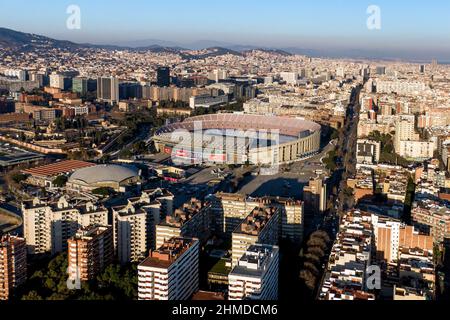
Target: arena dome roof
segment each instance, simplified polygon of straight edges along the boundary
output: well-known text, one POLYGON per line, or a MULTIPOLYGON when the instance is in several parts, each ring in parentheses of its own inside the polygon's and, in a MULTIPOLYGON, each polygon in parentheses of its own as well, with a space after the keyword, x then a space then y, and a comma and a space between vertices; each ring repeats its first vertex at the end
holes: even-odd
POLYGON ((90 167, 81 169, 74 172, 69 179, 69 182, 81 181, 87 184, 93 184, 103 182, 115 182, 119 183, 123 181, 134 177, 138 177, 140 172, 135 168, 128 167, 117 165, 97 165, 99 166, 90 167))

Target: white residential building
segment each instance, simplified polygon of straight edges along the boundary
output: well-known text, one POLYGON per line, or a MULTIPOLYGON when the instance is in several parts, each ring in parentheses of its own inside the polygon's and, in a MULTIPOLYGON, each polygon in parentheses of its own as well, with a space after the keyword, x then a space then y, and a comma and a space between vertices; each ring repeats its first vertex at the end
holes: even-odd
POLYGON ((258 244, 250 246, 229 275, 229 300, 242 300, 246 299, 255 300, 274 300, 278 299, 279 254, 279 248, 276 246, 258 244))
POLYGON ((395 93, 402 95, 406 95, 423 93, 431 89, 425 82, 421 82, 395 81, 383 81, 377 80, 376 83, 377 93, 384 93, 388 94, 395 93))
POLYGON ((298 73, 294 72, 282 72, 281 71, 280 76, 287 84, 292 85, 296 85, 298 81, 298 73))
POLYGON ((376 215, 372 215, 372 220, 375 242, 377 249, 377 253, 381 251, 388 262, 396 261, 398 260, 398 256, 400 240, 400 231, 402 224, 399 220, 392 219, 388 218, 381 218, 376 215))
POLYGON ((424 159, 424 160, 433 158, 435 150, 437 149, 435 143, 426 141, 400 141, 400 147, 398 151, 399 155, 405 158, 410 159, 424 159))
POLYGON ((158 250, 151 252, 149 257, 142 262, 138 267, 138 296, 139 300, 187 300, 199 289, 199 240, 190 238, 172 238, 164 243, 158 250))
POLYGON ((380 159, 381 153, 381 143, 376 141, 364 139, 358 139, 357 144, 357 162, 360 164, 369 164, 369 165, 378 163, 380 159))
POLYGON ((155 228, 162 218, 171 214, 173 203, 173 195, 166 190, 162 189, 143 191, 140 197, 132 198, 128 199, 127 205, 112 208, 113 216, 114 245, 119 261, 123 264, 130 262, 139 262, 144 259, 150 249, 156 249, 156 232, 155 228))
POLYGON ((24 224, 24 235, 26 239, 27 246, 29 254, 35 254, 51 252, 53 254, 62 252, 67 249, 67 240, 73 236, 80 228, 84 228, 93 225, 100 225, 104 226, 108 225, 108 209, 90 202, 87 202, 82 204, 70 202, 64 196, 55 201, 50 201, 36 198, 22 204, 22 209, 24 224))

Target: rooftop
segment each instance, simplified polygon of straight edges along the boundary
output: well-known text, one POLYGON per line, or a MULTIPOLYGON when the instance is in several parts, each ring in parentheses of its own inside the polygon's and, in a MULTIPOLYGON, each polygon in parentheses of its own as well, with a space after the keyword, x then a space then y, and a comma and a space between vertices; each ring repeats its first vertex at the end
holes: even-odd
POLYGON ((116 165, 97 165, 93 166, 87 166, 76 171, 72 175, 69 179, 69 182, 79 181, 83 182, 87 184, 92 184, 100 182, 121 182, 130 178, 139 176, 139 172, 136 168, 124 166, 116 165))
POLYGON ((278 253, 279 249, 277 246, 257 244, 249 247, 245 253, 239 260, 237 265, 233 269, 229 275, 259 276, 260 276, 266 272, 269 265, 278 253))
POLYGON ((188 202, 184 204, 181 208, 175 210, 173 215, 167 216, 165 222, 162 223, 166 225, 180 227, 190 220, 204 208, 204 207, 201 201, 194 198, 188 202))
POLYGON ((243 221, 235 232, 238 233, 253 235, 258 235, 264 228, 272 218, 277 212, 277 208, 273 207, 256 207, 252 211, 247 218, 243 221))
POLYGON ((23 171, 23 173, 28 174, 35 176, 48 177, 64 174, 70 173, 75 171, 79 169, 91 167, 96 166, 93 163, 76 160, 68 160, 54 163, 29 169, 23 171))
POLYGON ((199 241, 197 239, 189 238, 174 237, 166 241, 159 249, 150 252, 150 256, 141 263, 138 267, 168 268, 180 257, 189 249, 199 241))

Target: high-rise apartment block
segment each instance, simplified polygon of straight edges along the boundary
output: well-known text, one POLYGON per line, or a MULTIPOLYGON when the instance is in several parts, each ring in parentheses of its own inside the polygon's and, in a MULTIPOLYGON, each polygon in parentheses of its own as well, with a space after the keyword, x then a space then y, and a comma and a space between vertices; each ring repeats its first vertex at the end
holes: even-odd
POLYGON ((91 225, 108 225, 108 211, 105 207, 90 202, 80 203, 68 200, 64 195, 56 200, 40 199, 36 198, 30 201, 27 201, 22 204, 22 210, 24 223, 24 232, 29 254, 37 254, 50 252, 54 254, 62 252, 67 249, 67 240, 73 236, 80 228, 87 227, 91 225))
POLYGON ((401 141, 415 141, 419 139, 419 135, 415 133, 415 115, 399 115, 396 123, 395 138, 395 147, 396 151, 400 150, 401 145, 401 141))
POLYGON ((255 300, 274 300, 278 299, 279 256, 279 248, 276 246, 256 244, 249 247, 233 269, 229 275, 229 300, 242 300, 246 299, 255 300))
POLYGON ((27 277, 27 259, 26 244, 24 239, 13 236, 5 235, 0 237, 0 300, 8 300, 12 295, 14 290, 25 282, 27 277))
POLYGON ((97 86, 97 80, 95 79, 89 79, 85 77, 77 77, 73 79, 72 84, 72 91, 75 93, 79 93, 81 97, 85 97, 88 92, 91 92, 96 90, 97 86))
POLYGON ((113 262, 114 255, 113 238, 112 228, 107 226, 92 226, 78 230, 74 237, 68 239, 68 254, 69 276, 70 279, 80 279, 80 281, 88 281, 92 280, 110 264, 113 262))
POLYGON ((269 205, 280 209, 281 220, 280 237, 284 239, 288 239, 297 244, 301 243, 303 238, 304 224, 304 203, 288 198, 274 197, 252 198, 239 194, 218 193, 211 200, 211 210, 213 211, 214 223, 218 231, 229 238, 236 229, 255 207, 269 205))
POLYGON ((315 215, 326 212, 327 206, 327 186, 326 181, 321 177, 310 180, 309 185, 305 187, 303 191, 306 211, 308 214, 315 215))
POLYGON ((199 240, 190 238, 178 238, 167 240, 158 250, 150 252, 150 256, 141 263, 138 267, 138 284, 139 300, 187 300, 199 289, 199 240))
POLYGON ((50 79, 50 87, 59 89, 64 90, 64 75, 56 73, 52 73, 49 77, 50 79))
POLYGON ((211 213, 209 205, 203 203, 196 199, 191 199, 191 201, 187 202, 180 208, 175 210, 173 214, 167 215, 165 219, 156 226, 156 248, 158 248, 166 241, 173 237, 190 237, 197 238, 200 240, 204 240, 208 239, 211 233, 210 222, 210 215, 211 213))
POLYGON ((255 207, 247 217, 233 233, 232 236, 232 266, 236 266, 239 260, 250 246, 254 244, 267 244, 274 245, 278 244, 280 221, 280 209, 275 207, 255 207))
POLYGON ((164 218, 172 213, 173 201, 173 195, 166 190, 162 189, 143 191, 140 197, 128 199, 128 204, 121 206, 112 208, 113 214, 113 224, 115 248, 119 261, 124 264, 131 262, 139 262, 145 257, 148 250, 156 248, 156 231, 155 227, 159 223, 161 218, 164 218))

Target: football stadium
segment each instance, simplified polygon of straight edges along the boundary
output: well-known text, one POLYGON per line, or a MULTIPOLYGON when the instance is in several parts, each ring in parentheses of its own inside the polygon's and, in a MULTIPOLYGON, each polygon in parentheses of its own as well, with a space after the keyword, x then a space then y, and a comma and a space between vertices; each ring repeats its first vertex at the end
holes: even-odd
POLYGON ((153 140, 158 151, 171 155, 174 162, 181 162, 187 164, 243 164, 247 163, 261 165, 288 163, 307 158, 319 152, 320 148, 321 128, 319 124, 301 119, 285 117, 224 113, 192 117, 180 122, 167 125, 156 131, 153 140))

